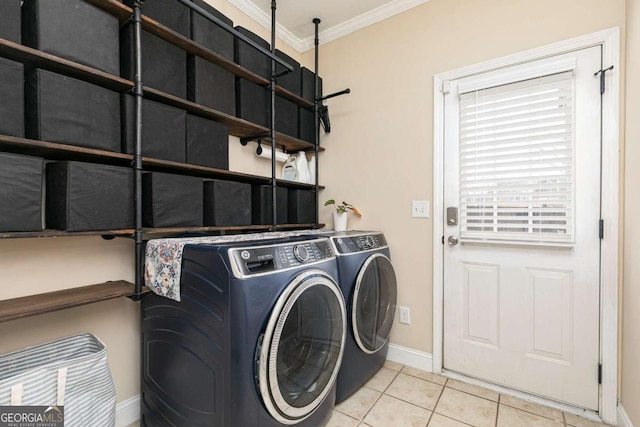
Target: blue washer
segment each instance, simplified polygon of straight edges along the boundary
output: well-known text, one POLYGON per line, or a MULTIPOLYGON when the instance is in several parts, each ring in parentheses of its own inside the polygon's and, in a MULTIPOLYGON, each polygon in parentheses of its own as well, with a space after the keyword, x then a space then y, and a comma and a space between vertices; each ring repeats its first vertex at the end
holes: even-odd
POLYGON ((296 241, 246 242, 217 245, 186 245, 183 254, 180 303, 151 293, 142 300, 143 367, 142 382, 142 426, 225 427, 276 427, 286 425, 313 427, 324 425, 331 416, 335 400, 335 383, 342 360, 346 335, 346 307, 337 281, 338 273, 333 247, 327 238, 307 238, 296 241))

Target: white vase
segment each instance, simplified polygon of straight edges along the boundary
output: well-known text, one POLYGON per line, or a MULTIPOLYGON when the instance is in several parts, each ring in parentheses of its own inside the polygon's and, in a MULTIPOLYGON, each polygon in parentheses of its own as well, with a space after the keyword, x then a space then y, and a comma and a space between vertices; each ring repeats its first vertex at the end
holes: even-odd
POLYGON ((334 212, 333 215, 334 230, 337 231, 346 231, 347 229, 347 217, 348 213, 346 212, 342 213, 334 212))

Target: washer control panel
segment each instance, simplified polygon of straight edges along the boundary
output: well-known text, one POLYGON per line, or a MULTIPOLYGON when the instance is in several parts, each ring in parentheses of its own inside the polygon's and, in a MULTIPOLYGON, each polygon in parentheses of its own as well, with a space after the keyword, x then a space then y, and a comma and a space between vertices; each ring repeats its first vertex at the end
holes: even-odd
POLYGON ((229 251, 234 273, 237 277, 243 277, 269 273, 311 264, 326 260, 335 256, 333 249, 327 238, 312 240, 279 244, 238 248, 233 248, 229 251))
POLYGON ((382 233, 376 234, 366 234, 351 236, 337 236, 332 238, 336 248, 339 254, 345 254, 361 252, 387 247, 387 241, 382 233))

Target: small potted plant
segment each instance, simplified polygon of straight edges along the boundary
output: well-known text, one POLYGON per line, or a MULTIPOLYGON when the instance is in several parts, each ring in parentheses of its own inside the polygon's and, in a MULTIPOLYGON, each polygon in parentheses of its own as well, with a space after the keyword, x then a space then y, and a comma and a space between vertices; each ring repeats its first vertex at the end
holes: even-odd
POLYGON ((349 211, 352 211, 356 216, 361 217, 361 214, 356 207, 343 201, 341 204, 337 204, 334 199, 329 199, 323 204, 326 206, 333 205, 336 211, 333 214, 334 231, 347 231, 347 216, 349 211))

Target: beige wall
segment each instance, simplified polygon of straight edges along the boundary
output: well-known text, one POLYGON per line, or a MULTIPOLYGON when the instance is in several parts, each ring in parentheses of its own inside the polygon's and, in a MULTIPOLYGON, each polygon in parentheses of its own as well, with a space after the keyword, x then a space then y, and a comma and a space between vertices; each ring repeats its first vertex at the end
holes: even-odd
POLYGON ((626 53, 626 121, 625 138, 626 142, 625 155, 625 182, 629 184, 625 188, 625 211, 624 262, 624 273, 622 339, 622 404, 636 426, 640 425, 640 265, 638 261, 640 254, 640 222, 637 217, 640 210, 640 197, 637 184, 640 180, 640 170, 636 162, 640 159, 640 82, 638 78, 640 74, 640 0, 627 0, 626 5, 627 24, 626 53))
MULTIPOLYGON (((327 151, 321 155, 320 182, 328 187, 320 197, 343 199, 361 208, 364 217, 351 225, 357 228, 383 230, 388 238, 399 282, 399 304, 410 307, 412 325, 395 324, 391 339, 394 343, 428 352, 432 352, 432 220, 410 218, 410 200, 432 200, 433 106, 433 78, 435 74, 611 27, 624 26, 624 0, 540 0, 536 1, 506 0, 432 0, 418 7, 322 46, 320 70, 327 93, 350 86, 352 94, 328 101, 333 129, 332 133, 322 138, 327 151)), ((328 209, 323 209, 321 218, 331 224, 328 209)))

